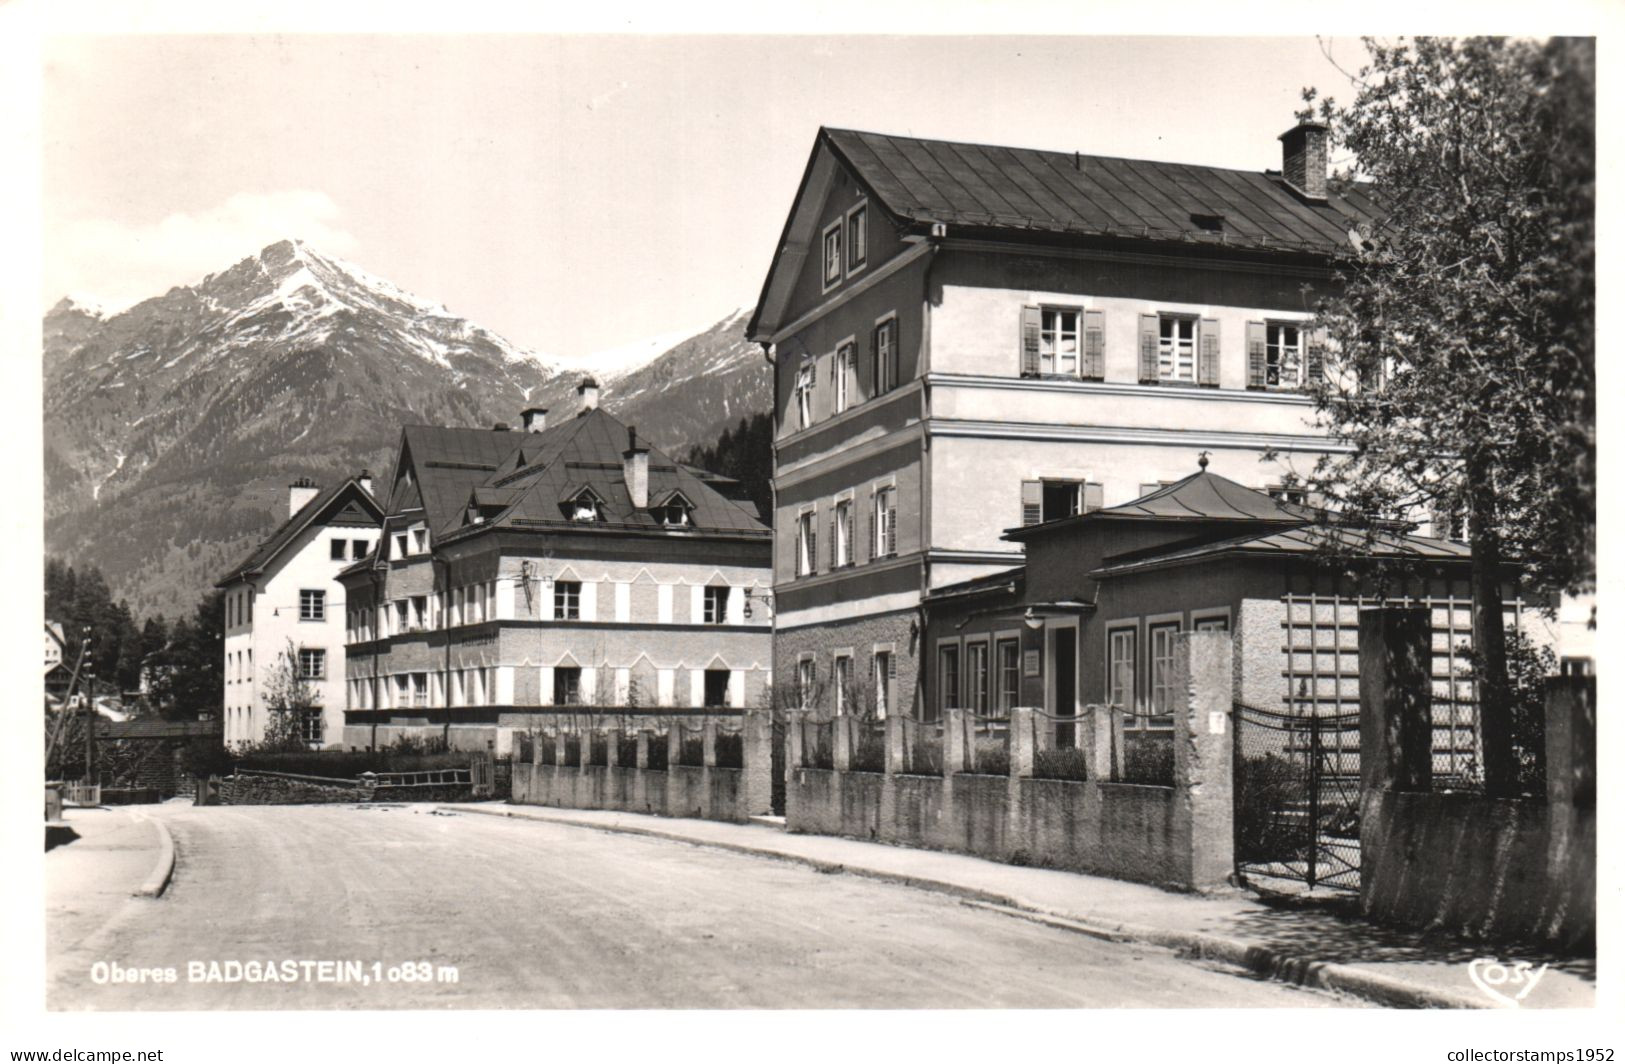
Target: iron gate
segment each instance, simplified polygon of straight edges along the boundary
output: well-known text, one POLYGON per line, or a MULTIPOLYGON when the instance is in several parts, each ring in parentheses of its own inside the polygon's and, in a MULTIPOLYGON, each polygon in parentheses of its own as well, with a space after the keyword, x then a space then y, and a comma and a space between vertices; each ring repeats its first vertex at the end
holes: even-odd
POLYGON ((1234 703, 1234 843, 1237 874, 1244 882, 1249 876, 1299 880, 1312 889, 1317 886, 1357 891, 1360 886, 1359 815, 1360 787, 1358 714, 1321 715, 1280 713, 1241 703, 1234 703))

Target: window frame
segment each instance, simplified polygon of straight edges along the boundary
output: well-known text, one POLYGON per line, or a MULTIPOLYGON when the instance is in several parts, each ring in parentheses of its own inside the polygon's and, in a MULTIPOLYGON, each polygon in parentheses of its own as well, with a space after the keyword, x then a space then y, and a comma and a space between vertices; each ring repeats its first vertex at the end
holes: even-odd
POLYGON ((574 706, 583 705, 582 698, 582 667, 575 665, 560 665, 553 668, 553 705, 574 706), (561 690, 565 696, 561 698, 561 690), (573 683, 567 682, 573 679, 573 683))
POLYGON ((984 637, 964 640, 963 665, 965 693, 968 699, 967 710, 982 716, 988 716, 992 698, 991 653, 990 639, 984 637))
POLYGON ((898 314, 894 311, 890 311, 876 319, 874 328, 876 369, 875 380, 875 397, 890 393, 900 387, 900 357, 898 341, 898 314))
POLYGON ((344 561, 346 558, 347 540, 335 537, 329 540, 330 554, 329 561, 344 561))
POLYGON ((947 708, 964 708, 950 703, 949 694, 953 695, 952 702, 957 703, 962 697, 961 671, 962 661, 958 640, 939 641, 937 648, 937 694, 934 720, 942 719, 947 708))
POLYGON ((725 668, 708 668, 703 671, 702 708, 726 708, 729 704, 729 693, 732 682, 732 670, 725 668), (713 677, 721 676, 720 700, 712 701, 712 689, 713 677))
POLYGON ((1172 728, 1176 703, 1175 670, 1177 654, 1177 636, 1185 630, 1180 615, 1156 616, 1146 619, 1147 644, 1146 667, 1147 712, 1153 715, 1138 719, 1139 726, 1148 730, 1167 730, 1172 728), (1159 637, 1165 645, 1159 649, 1159 637))
POLYGON ((305 682, 327 680, 327 657, 325 648, 301 647, 297 651, 297 663, 299 679, 305 682))
POLYGON ((804 430, 812 427, 816 420, 816 413, 814 409, 815 377, 816 372, 813 359, 808 357, 797 368, 793 392, 798 418, 798 430, 804 430))
POLYGON ((727 605, 731 589, 725 585, 707 585, 703 588, 702 601, 702 623, 709 625, 721 625, 727 623, 727 605))
POLYGON ((1137 620, 1108 626, 1104 633, 1105 649, 1104 702, 1126 713, 1137 712, 1138 624, 1137 620), (1126 665, 1118 653, 1120 642, 1127 642, 1128 655, 1126 665), (1126 692, 1122 686, 1126 679, 1126 692))
POLYGON ((582 582, 578 580, 553 580, 553 620, 575 621, 580 619, 582 587, 582 582))
POLYGON ((816 512, 812 507, 801 509, 797 516, 796 539, 795 576, 800 577, 815 575, 817 571, 816 546, 816 512))
POLYGON ((862 272, 867 267, 867 239, 868 235, 867 214, 867 201, 865 197, 845 212, 846 234, 844 238, 845 276, 850 277, 862 272), (855 220, 862 231, 860 239, 854 236, 854 224, 855 220))
POLYGON ((1063 304, 1042 304, 1038 305, 1039 315, 1039 376, 1054 376, 1081 379, 1084 355, 1085 333, 1085 307, 1063 304), (1073 343, 1071 355, 1073 362, 1071 370, 1059 369, 1062 352, 1059 343, 1065 334, 1059 325, 1062 314, 1071 314, 1074 318, 1071 334, 1073 343), (1046 330, 1045 323, 1049 315, 1054 315, 1056 323, 1054 328, 1046 330), (1045 341, 1046 332, 1051 333, 1050 348, 1046 352, 1045 341))
POLYGON ((897 488, 895 483, 886 483, 875 486, 872 528, 874 536, 872 555, 874 559, 892 558, 899 555, 896 547, 897 497, 897 488))
POLYGON ((1307 331, 1301 322, 1284 319, 1264 319, 1264 391, 1295 391, 1301 389, 1306 369, 1307 331), (1272 343, 1270 337, 1285 329, 1294 330, 1297 338, 1295 347, 1289 348, 1280 342, 1272 343), (1293 367, 1293 380, 1287 381, 1285 370, 1288 364, 1288 351, 1292 351, 1293 367), (1273 367, 1277 378, 1275 384, 1269 381, 1272 353, 1275 359, 1273 367))
POLYGON ((812 708, 811 703, 815 693, 813 689, 816 683, 816 660, 810 652, 804 652, 796 662, 796 694, 799 708, 804 710, 812 708))
POLYGON ((844 237, 845 225, 845 213, 823 228, 821 240, 821 265, 822 293, 826 294, 840 285, 845 277, 844 237))
POLYGON ((302 710, 299 725, 301 741, 307 744, 321 745, 324 741, 325 731, 325 714, 321 708, 307 708, 302 710))
POLYGON ((1181 312, 1158 312, 1158 383, 1197 384, 1199 379, 1199 347, 1200 315, 1181 312), (1178 345, 1186 341, 1178 335, 1178 325, 1189 326, 1188 376, 1182 376, 1178 373, 1181 356, 1178 345), (1165 326, 1171 323, 1175 325, 1174 336, 1166 338, 1163 334, 1165 326), (1169 368, 1174 371, 1170 374, 1164 372, 1165 343, 1169 368))
POLYGON ((891 674, 895 650, 889 646, 873 648, 871 655, 871 670, 875 713, 876 719, 884 719, 889 711, 891 703, 891 674))
POLYGON ((326 589, 301 588, 299 594, 299 618, 300 622, 321 623, 326 622, 326 589))
POLYGON ((856 375, 857 359, 857 345, 855 336, 848 337, 837 344, 834 356, 833 382, 834 386, 834 414, 840 414, 853 407, 853 379, 856 375))
POLYGON ((848 495, 835 501, 833 514, 835 534, 835 568, 852 567, 855 563, 855 527, 853 498, 848 495))
POLYGON ((850 715, 853 704, 853 670, 854 656, 850 648, 834 652, 833 657, 832 680, 834 699, 834 711, 837 716, 850 715))
POLYGON ((364 559, 371 550, 371 541, 366 539, 350 539, 350 560, 357 561, 364 559))
POLYGON ((1020 703, 1021 681, 1021 643, 1019 635, 996 633, 992 666, 997 678, 996 689, 996 707, 1007 714, 1020 703), (1005 651, 1014 652, 1010 662, 1005 661, 1005 651))

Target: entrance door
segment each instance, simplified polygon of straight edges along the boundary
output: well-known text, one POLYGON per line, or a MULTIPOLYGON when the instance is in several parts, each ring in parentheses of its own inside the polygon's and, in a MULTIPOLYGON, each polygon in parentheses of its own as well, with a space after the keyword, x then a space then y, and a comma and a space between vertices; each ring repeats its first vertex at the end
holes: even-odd
MULTIPOLYGON (((1077 628, 1055 629, 1051 656, 1052 696, 1053 713, 1058 717, 1071 717, 1076 715, 1076 662, 1077 628)), ((1056 747, 1069 748, 1077 745, 1075 724, 1056 724, 1056 747)))

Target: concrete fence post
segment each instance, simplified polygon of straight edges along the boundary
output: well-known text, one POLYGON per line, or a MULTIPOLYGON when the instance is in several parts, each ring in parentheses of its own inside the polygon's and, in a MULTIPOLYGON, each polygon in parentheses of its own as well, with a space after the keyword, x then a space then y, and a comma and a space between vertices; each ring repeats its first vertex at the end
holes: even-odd
POLYGON ((794 777, 794 772, 802 766, 804 737, 803 732, 804 713, 799 710, 787 710, 787 722, 786 783, 790 782, 794 777))
POLYGON ((1382 607, 1360 610, 1358 636, 1362 795, 1380 791, 1427 791, 1431 789, 1432 761, 1431 670, 1431 617, 1428 608, 1382 607))
POLYGON ((884 731, 885 753, 884 770, 887 775, 901 774, 905 770, 904 753, 904 723, 901 717, 890 715, 884 719, 884 731))
POLYGON ((1175 640, 1173 688, 1175 818, 1179 853, 1188 864, 1185 870, 1186 885, 1197 891, 1225 885, 1234 870, 1232 701, 1233 697, 1233 662, 1231 636, 1224 631, 1183 632, 1175 640))
POLYGON ((772 724, 768 714, 760 711, 747 711, 743 719, 742 744, 742 760, 743 772, 742 789, 748 815, 768 815, 771 811, 772 724))
POLYGON ((1033 724, 1035 714, 1031 707, 1015 707, 1010 711, 1009 732, 1009 774, 1011 778, 1030 778, 1034 774, 1035 748, 1033 724))
POLYGON ((943 713, 943 741, 942 746, 943 766, 942 770, 944 779, 964 772, 966 748, 964 724, 965 716, 964 710, 959 708, 944 708, 943 713))
POLYGON ((1545 761, 1548 804, 1553 807, 1592 807, 1596 801, 1596 682, 1594 677, 1564 676, 1547 680, 1545 696, 1545 761))
POLYGON ((635 743, 634 768, 642 770, 648 768, 649 750, 652 733, 650 729, 641 727, 635 733, 635 743))
POLYGON ((555 748, 554 753, 554 767, 563 767, 566 762, 566 750, 567 736, 561 724, 555 724, 553 730, 555 748))
POLYGON ((702 766, 709 768, 716 766, 716 747, 717 727, 716 722, 708 718, 702 723, 702 766))
POLYGON ((673 716, 668 718, 667 743, 667 762, 668 770, 681 764, 681 745, 684 733, 681 718, 673 716))
POLYGON ((1108 705, 1092 704, 1086 707, 1086 719, 1082 724, 1084 741, 1082 745, 1086 760, 1086 777, 1092 782, 1110 782, 1113 778, 1113 717, 1117 716, 1108 705))
POLYGON ((847 772, 851 770, 852 749, 850 724, 852 718, 847 715, 837 715, 832 717, 833 749, 833 766, 837 772, 847 772))
POLYGON ((619 739, 622 733, 619 727, 610 728, 606 727, 603 732, 606 748, 606 764, 610 769, 619 767, 620 752, 619 747, 619 739))

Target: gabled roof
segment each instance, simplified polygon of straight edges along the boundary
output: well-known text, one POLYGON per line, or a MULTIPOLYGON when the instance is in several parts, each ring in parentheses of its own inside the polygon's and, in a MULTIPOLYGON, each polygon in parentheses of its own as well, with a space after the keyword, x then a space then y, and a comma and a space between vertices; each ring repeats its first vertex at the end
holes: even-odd
POLYGON ((1304 526, 1260 534, 1256 533, 1181 549, 1139 552, 1122 560, 1112 560, 1089 575, 1106 578, 1149 569, 1181 564, 1221 555, 1310 556, 1321 550, 1331 548, 1366 558, 1405 559, 1420 561, 1470 561, 1471 551, 1467 545, 1449 541, 1385 531, 1380 531, 1367 535, 1358 530, 1321 526, 1304 526))
POLYGON ((933 140, 826 127, 820 134, 894 217, 911 222, 938 222, 980 228, 1109 235, 1276 250, 1340 253, 1350 250, 1348 232, 1351 222, 1374 211, 1372 201, 1360 191, 1318 202, 1299 196, 1276 173, 1063 152, 933 140))
MULTIPOLYGON (((514 451, 524 450, 524 465, 516 452, 504 457, 481 490, 501 491, 511 500, 502 513, 481 523, 480 528, 577 529, 611 528, 626 531, 668 531, 647 507, 635 507, 624 479, 623 453, 629 445, 628 427, 599 407, 554 425, 539 433, 522 434, 514 451), (588 524, 568 520, 562 505, 588 489, 601 501, 602 520, 588 524)), ((678 491, 693 505, 690 528, 696 532, 719 532, 766 537, 769 530, 742 505, 728 498, 657 448, 649 447, 648 500, 654 503, 678 491)))
POLYGON ((527 438, 525 433, 487 429, 410 425, 403 428, 401 448, 387 511, 392 516, 420 506, 431 532, 437 535, 461 526, 464 510, 473 487, 485 483, 527 438), (412 470, 413 476, 410 486, 399 483, 403 464, 412 470))
POLYGON ((372 495, 362 488, 358 480, 352 477, 318 494, 280 526, 246 558, 216 582, 215 587, 222 588, 247 577, 261 572, 309 526, 342 517, 349 522, 355 513, 370 514, 374 524, 382 519, 383 512, 372 495))
POLYGON ((1011 240, 1035 237, 1103 238, 1225 248, 1272 254, 1335 256, 1351 252, 1349 229, 1377 213, 1370 191, 1358 188, 1315 202, 1296 193, 1277 173, 928 139, 825 127, 820 129, 746 335, 758 339, 781 323, 759 329, 771 296, 776 309, 793 276, 775 280, 782 264, 790 276, 810 254, 812 214, 820 208, 834 164, 845 167, 896 226, 925 233, 933 222, 947 224, 951 235, 1011 240))

